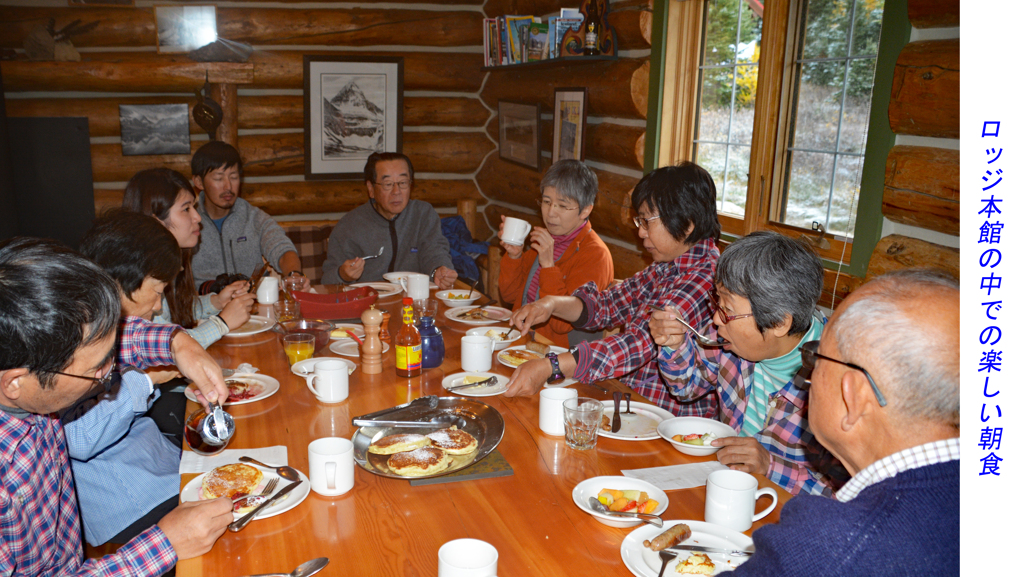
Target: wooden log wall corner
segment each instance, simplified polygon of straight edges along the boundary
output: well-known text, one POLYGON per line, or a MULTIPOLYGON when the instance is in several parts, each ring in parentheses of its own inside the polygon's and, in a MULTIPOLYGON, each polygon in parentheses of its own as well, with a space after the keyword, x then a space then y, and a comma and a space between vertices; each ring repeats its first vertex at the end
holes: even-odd
POLYGON ((883 238, 877 243, 871 258, 865 281, 877 276, 890 272, 912 268, 929 268, 943 270, 959 278, 960 266, 959 250, 935 244, 922 240, 900 235, 890 235, 883 238))
POLYGON ((913 42, 905 45, 897 60, 888 112, 891 130, 898 134, 951 138, 959 138, 960 106, 960 39, 913 42))
POLYGON ((959 235, 959 188, 960 182, 959 150, 900 145, 891 150, 887 158, 882 210, 883 214, 892 221, 920 227, 952 235, 959 235))

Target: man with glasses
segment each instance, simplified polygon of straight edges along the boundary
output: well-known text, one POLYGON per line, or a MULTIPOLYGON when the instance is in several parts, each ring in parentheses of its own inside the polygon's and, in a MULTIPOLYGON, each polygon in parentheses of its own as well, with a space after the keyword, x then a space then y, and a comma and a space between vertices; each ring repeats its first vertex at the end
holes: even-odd
POLYGON ((732 427, 738 435, 715 440, 712 445, 723 447, 715 454, 720 462, 737 470, 764 475, 790 492, 830 495, 846 477, 845 472, 813 438, 806 424, 806 394, 792 382, 801 364, 801 346, 820 338, 825 319, 815 308, 823 287, 823 269, 817 256, 801 243, 775 232, 756 232, 729 245, 722 253, 715 276, 715 314, 708 326, 696 325, 712 338, 721 340, 722 346, 701 347, 674 317, 674 308, 652 314, 650 329, 655 341, 662 347, 658 358, 661 372, 671 390, 683 399, 713 393, 720 399, 720 413, 714 417, 732 427))
POLYGON ((908 270, 879 277, 858 288, 839 306, 818 342, 804 343, 801 376, 809 377, 809 422, 815 437, 840 460, 853 477, 836 495, 836 501, 800 495, 786 504, 779 524, 765 526, 753 533, 756 553, 733 573, 738 576, 767 576, 956 575, 960 569, 959 360, 959 289, 956 281, 938 272, 908 270))
POLYGON ((328 284, 381 281, 386 272, 409 271, 427 274, 440 289, 451 289, 457 277, 449 252, 449 243, 442 233, 440 219, 432 206, 427 202, 410 199, 414 183, 414 169, 408 157, 399 153, 373 153, 368 159, 363 172, 370 200, 344 216, 331 232, 323 268, 323 283, 328 284))
POLYGON ((226 399, 228 393, 218 366, 192 338, 173 325, 150 325, 139 319, 118 328, 122 302, 118 285, 95 264, 52 241, 18 238, 0 244, 0 529, 0 575, 163 575, 179 560, 207 553, 233 518, 229 499, 183 504, 110 556, 84 561, 77 499, 63 430, 57 413, 103 391, 116 375, 114 357, 135 364, 176 364, 185 375, 193 379, 207 400, 226 399), (123 345, 115 349, 118 337, 123 345))

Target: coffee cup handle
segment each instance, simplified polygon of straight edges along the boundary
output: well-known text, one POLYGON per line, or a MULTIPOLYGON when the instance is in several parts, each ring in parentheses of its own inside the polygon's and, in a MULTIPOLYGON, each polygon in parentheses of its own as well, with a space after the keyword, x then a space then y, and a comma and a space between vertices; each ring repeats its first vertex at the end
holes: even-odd
POLYGON ((337 486, 336 483, 337 463, 333 462, 325 463, 325 472, 327 487, 328 491, 335 491, 337 486))
POLYGON ((767 495, 771 497, 772 503, 763 511, 754 515, 752 521, 757 521, 763 518, 773 511, 777 504, 778 496, 777 498, 777 493, 773 488, 767 487, 757 491, 755 494, 755 503, 762 496, 767 495))
POLYGON ((524 247, 526 242, 526 237, 528 237, 532 229, 532 225, 528 223, 527 223, 526 227, 527 226, 524 237, 524 247))
POLYGON ((306 377, 307 386, 314 395, 315 397, 319 397, 319 396, 315 388, 313 383, 316 378, 315 374, 307 376, 306 377))

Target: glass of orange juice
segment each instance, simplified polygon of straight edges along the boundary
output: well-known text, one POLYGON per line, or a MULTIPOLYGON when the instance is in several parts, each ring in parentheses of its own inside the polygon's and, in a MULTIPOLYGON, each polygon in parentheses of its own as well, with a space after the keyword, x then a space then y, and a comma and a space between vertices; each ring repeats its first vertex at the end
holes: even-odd
POLYGON ((290 333, 283 337, 285 353, 286 353, 292 365, 298 362, 313 357, 315 336, 309 333, 290 333))

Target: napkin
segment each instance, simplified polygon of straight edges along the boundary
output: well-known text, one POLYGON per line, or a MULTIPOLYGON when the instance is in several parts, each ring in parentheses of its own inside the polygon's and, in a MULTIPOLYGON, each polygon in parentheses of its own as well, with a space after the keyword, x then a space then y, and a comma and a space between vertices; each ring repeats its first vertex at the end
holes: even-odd
POLYGON ((288 464, 287 455, 287 446, 274 446, 265 448, 226 450, 216 455, 210 456, 201 456, 191 451, 183 451, 178 474, 191 474, 208 472, 220 466, 239 462, 239 457, 247 456, 265 463, 279 466, 288 464))
POLYGON ((705 486, 708 476, 715 471, 729 468, 716 461, 706 461, 708 462, 630 470, 621 470, 624 476, 640 479, 651 483, 664 491, 684 489, 705 486))

